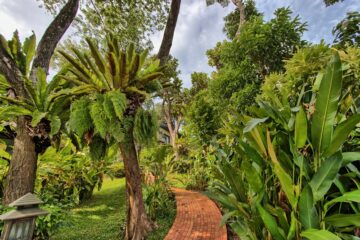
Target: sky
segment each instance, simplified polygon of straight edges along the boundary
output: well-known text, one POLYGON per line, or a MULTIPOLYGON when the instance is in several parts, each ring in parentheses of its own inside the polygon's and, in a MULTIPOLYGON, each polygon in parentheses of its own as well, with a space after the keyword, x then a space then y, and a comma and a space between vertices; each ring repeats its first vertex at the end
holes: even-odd
MULTIPOLYGON (((214 70, 207 64, 206 50, 213 48, 218 41, 223 41, 226 37, 222 30, 224 25, 223 18, 234 9, 234 5, 230 4, 229 6, 224 8, 217 4, 207 7, 204 0, 182 0, 181 7, 171 52, 172 55, 179 59, 181 75, 185 87, 190 87, 191 83, 190 74, 196 71, 209 73, 214 70)), ((271 19, 275 10, 280 7, 290 7, 294 16, 299 15, 302 21, 308 23, 308 31, 303 35, 304 39, 317 44, 321 39, 325 39, 328 43, 332 43, 333 37, 330 32, 336 24, 346 16, 346 12, 353 11, 360 11, 360 0, 347 0, 329 7, 325 7, 323 0, 255 0, 257 8, 264 14, 265 20, 271 19)), ((51 14, 47 13, 44 9, 39 8, 39 2, 35 0, 0 0, 0 33, 9 39, 16 28, 23 39, 34 31, 39 40, 46 28, 53 18, 51 14)), ((162 36, 162 32, 158 32, 151 37, 154 47, 154 51, 157 51, 160 45, 162 36)))

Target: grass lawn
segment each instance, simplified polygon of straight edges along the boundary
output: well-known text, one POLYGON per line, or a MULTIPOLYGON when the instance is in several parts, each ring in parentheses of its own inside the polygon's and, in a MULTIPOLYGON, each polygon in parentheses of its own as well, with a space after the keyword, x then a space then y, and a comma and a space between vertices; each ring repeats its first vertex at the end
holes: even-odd
MULTIPOLYGON (((92 198, 73 209, 68 212, 62 225, 54 236, 51 237, 50 240, 116 240, 123 239, 123 234, 125 226, 126 209, 125 198, 125 179, 105 179, 101 191, 95 191, 92 198)), ((175 210, 174 212, 162 219, 157 220, 158 229, 151 233, 148 239, 153 240, 159 240, 164 238, 171 226, 175 217, 175 210)))

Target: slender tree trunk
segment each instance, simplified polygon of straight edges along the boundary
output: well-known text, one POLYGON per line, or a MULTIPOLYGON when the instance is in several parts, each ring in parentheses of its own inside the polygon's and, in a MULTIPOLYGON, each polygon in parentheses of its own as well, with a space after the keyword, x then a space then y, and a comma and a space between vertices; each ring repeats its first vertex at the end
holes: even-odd
POLYGON ((14 142, 14 150, 10 164, 8 173, 6 181, 7 185, 5 187, 4 198, 3 200, 6 205, 10 203, 20 197, 29 192, 33 192, 35 183, 36 171, 37 159, 37 155, 35 152, 35 144, 32 139, 29 135, 26 130, 26 121, 25 117, 19 117, 17 124, 17 135, 14 142))
MULTIPOLYGON (((11 159, 6 184, 4 198, 4 204, 8 204, 25 194, 34 191, 34 185, 36 177, 37 160, 37 156, 35 148, 35 144, 32 137, 27 133, 26 128, 27 127, 25 118, 20 117, 17 122, 17 134, 14 143, 14 152, 11 159)), ((48 27, 38 45, 35 60, 34 58, 31 74, 32 81, 36 83, 36 69, 40 67, 47 71, 48 70, 51 57, 58 43, 74 19, 79 6, 79 0, 69 0, 48 27)), ((14 89, 16 95, 24 98, 28 97, 25 91, 21 74, 15 63, 1 50, 0 57, 0 71, 4 74, 14 89)))
POLYGON ((167 62, 172 44, 175 30, 179 13, 180 10, 181 0, 172 0, 169 14, 162 41, 157 57, 160 59, 160 65, 164 65, 167 62))
POLYGON ((119 145, 121 153, 122 158, 124 162, 125 173, 126 181, 127 205, 127 222, 126 227, 125 240, 140 240, 144 238, 154 227, 152 221, 148 217, 146 213, 142 195, 141 174, 136 150, 134 140, 132 136, 133 132, 133 128, 130 128, 127 134, 127 141, 119 145))
POLYGON ((238 30, 237 30, 236 35, 237 37, 240 33, 241 27, 242 27, 246 20, 245 15, 245 5, 243 0, 232 0, 233 3, 239 11, 240 15, 239 24, 238 30))

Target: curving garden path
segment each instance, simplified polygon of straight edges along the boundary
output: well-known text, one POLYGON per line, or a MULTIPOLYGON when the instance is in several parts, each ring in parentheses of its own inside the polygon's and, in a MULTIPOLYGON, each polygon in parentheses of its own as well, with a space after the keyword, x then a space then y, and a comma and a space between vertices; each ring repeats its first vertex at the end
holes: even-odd
POLYGON ((227 240, 226 226, 220 228, 219 224, 221 220, 222 216, 220 211, 217 207, 214 202, 207 197, 198 192, 175 188, 172 189, 175 194, 177 206, 177 214, 173 225, 166 237, 165 240, 227 240))

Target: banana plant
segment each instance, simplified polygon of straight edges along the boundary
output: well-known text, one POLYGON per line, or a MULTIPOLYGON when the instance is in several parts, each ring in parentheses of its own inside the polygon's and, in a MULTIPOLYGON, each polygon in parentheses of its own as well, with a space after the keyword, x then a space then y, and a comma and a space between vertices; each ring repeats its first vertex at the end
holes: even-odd
MULTIPOLYGON (((255 190, 256 201, 250 204, 262 220, 262 224, 267 230, 272 239, 340 239, 359 239, 358 227, 360 226, 359 207, 360 176, 356 164, 360 159, 360 152, 343 152, 343 146, 350 134, 360 121, 360 116, 356 113, 339 122, 337 116, 341 99, 342 75, 342 68, 339 56, 336 52, 324 73, 314 102, 305 102, 301 95, 297 106, 292 108, 286 103, 280 108, 265 102, 260 103, 259 111, 255 113, 256 118, 243 116, 241 120, 244 124, 243 133, 237 143, 242 161, 241 171, 249 185, 244 185, 239 188, 243 193, 251 189, 255 190)), ((237 212, 238 216, 246 217, 245 213, 237 212)), ((233 209, 226 205, 221 205, 227 209, 233 209)), ((237 177, 237 181, 242 181, 241 177, 237 177)), ((238 204, 243 201, 237 200, 238 204)))

